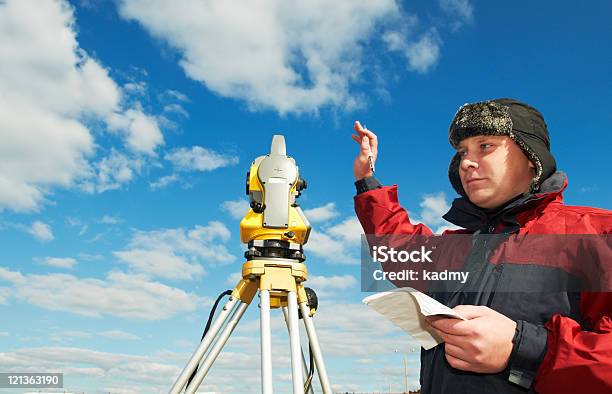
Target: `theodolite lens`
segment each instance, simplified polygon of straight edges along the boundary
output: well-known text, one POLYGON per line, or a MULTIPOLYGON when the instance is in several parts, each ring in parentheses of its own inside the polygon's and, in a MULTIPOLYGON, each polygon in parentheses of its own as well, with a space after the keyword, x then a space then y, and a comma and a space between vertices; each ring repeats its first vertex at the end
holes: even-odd
POLYGON ((246 176, 246 195, 249 195, 250 191, 250 171, 247 171, 246 176))

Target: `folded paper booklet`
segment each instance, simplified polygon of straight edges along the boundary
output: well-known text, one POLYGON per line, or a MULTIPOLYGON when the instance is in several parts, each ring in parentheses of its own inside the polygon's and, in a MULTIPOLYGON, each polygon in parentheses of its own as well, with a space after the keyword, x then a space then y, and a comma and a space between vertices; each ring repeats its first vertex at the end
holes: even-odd
POLYGON ((446 316, 464 320, 466 319, 452 309, 442 304, 434 299, 415 289, 407 287, 408 288, 400 288, 387 292, 379 293, 366 297, 362 301, 373 309, 387 318, 415 338, 421 345, 425 349, 430 349, 443 341, 428 324, 425 320, 425 316, 446 316))

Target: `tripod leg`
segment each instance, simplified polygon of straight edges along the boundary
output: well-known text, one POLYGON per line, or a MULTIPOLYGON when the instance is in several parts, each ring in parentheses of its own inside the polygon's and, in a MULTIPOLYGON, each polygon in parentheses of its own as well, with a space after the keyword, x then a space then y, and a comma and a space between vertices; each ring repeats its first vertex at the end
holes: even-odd
MULTIPOLYGON (((303 349, 301 349, 302 363, 302 372, 304 377, 308 376, 308 366, 306 362, 306 359, 304 354, 303 349)), ((282 309, 285 320, 288 330, 290 329, 288 317, 288 312, 287 307, 283 307, 282 309)), ((312 383, 308 391, 308 394, 314 394, 314 392, 312 388, 312 383)))
POLYGON ((289 330, 291 353, 292 376, 293 386, 293 394, 304 394, 304 380, 302 374, 301 346, 299 337, 298 314, 297 296, 295 291, 289 291, 287 296, 288 302, 289 330))
POLYGON ((312 319, 310 316, 310 310, 306 301, 299 304, 300 308, 310 343, 319 377, 324 394, 333 394, 324 363, 322 354, 312 319))
POLYGON ((218 340, 204 360, 190 385, 186 389, 185 394, 194 394, 198 388, 213 364, 243 315, 249 305, 249 303, 241 302, 225 327, 219 336, 218 340))
POLYGON ((218 317, 210 328, 208 332, 192 356, 187 365, 177 379, 170 391, 169 394, 179 394, 185 386, 189 378, 212 343, 222 325, 223 325, 234 308, 238 300, 237 297, 232 296, 224 306, 218 317))
POLYGON ((260 292, 260 312, 261 358, 261 370, 262 390, 262 394, 272 394, 273 390, 272 381, 272 371, 271 348, 271 336, 270 313, 270 295, 269 290, 261 289, 260 292))

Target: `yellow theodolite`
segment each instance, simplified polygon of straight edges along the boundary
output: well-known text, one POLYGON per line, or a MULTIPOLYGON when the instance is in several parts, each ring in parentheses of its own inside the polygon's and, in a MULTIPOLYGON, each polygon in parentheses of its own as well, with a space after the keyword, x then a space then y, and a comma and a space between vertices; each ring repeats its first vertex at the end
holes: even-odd
POLYGON ((283 135, 275 135, 272 140, 270 153, 256 158, 252 163, 247 174, 246 191, 250 200, 250 209, 240 223, 240 239, 249 246, 245 254, 246 261, 242 267, 242 278, 233 290, 221 294, 214 305, 200 344, 169 393, 178 394, 184 389, 187 394, 195 393, 248 306, 259 291, 260 300, 262 393, 272 393, 272 365, 270 309, 282 308, 290 338, 293 393, 313 393, 311 384, 315 365, 324 394, 332 392, 312 319, 318 303, 315 292, 303 286, 307 276, 303 246, 308 240, 312 228, 295 200, 307 186, 306 181, 300 177, 298 168, 293 158, 286 155, 285 141, 283 135), (310 357, 310 368, 306 368, 306 362, 301 350, 298 321, 300 317, 304 322, 309 341, 310 357), (232 294, 216 320, 212 323, 215 307, 224 294, 232 294), (208 350, 216 339, 214 346, 208 350))
POLYGON ((257 157, 252 163, 250 169, 247 173, 246 192, 250 199, 251 208, 240 223, 240 235, 242 243, 248 243, 253 240, 264 240, 271 239, 292 242, 302 245, 307 242, 311 227, 300 207, 296 204, 296 199, 307 186, 306 181, 299 176, 299 170, 293 158, 286 155, 285 141, 283 135, 275 135, 272 142, 270 154, 257 157))
POLYGON ((238 284, 237 289, 241 293, 254 285, 253 280, 260 280, 258 288, 270 290, 271 309, 287 305, 287 291, 297 291, 298 301, 307 300, 308 295, 300 284, 307 279, 307 274, 302 245, 307 242, 311 227, 296 200, 307 186, 306 181, 300 177, 299 169, 292 157, 286 155, 285 141, 283 135, 275 135, 272 141, 270 153, 256 158, 252 163, 246 179, 246 192, 250 200, 250 209, 240 223, 240 233, 241 241, 249 246, 245 254, 247 262, 243 265, 242 274, 245 283, 238 284))

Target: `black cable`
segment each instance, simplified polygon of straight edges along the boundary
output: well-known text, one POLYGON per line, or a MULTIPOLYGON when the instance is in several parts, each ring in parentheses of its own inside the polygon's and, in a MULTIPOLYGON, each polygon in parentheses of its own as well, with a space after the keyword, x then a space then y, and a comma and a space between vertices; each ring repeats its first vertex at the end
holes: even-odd
MULTIPOLYGON (((311 346, 309 341, 308 345, 309 349, 309 369, 307 378, 304 385, 304 389, 305 393, 309 390, 312 384, 312 377, 313 379, 315 365, 314 364, 314 357, 311 346)), ((307 305, 310 311, 318 309, 318 298, 315 291, 312 288, 306 287, 304 289, 306 293, 307 299, 307 305)), ((299 309, 299 318, 302 319, 303 317, 299 309)))
POLYGON ((304 391, 306 394, 309 390, 311 386, 312 380, 314 373, 314 355, 313 357, 312 349, 309 341, 309 369, 308 376, 305 383, 304 391))
MULTIPOLYGON (((209 317, 206 325, 202 335, 201 341, 203 340, 209 330, 217 307, 222 298, 227 295, 231 295, 233 291, 229 290, 226 290, 219 295, 214 304, 209 315, 209 317)), ((188 387, 195 376, 197 372, 198 368, 197 365, 196 367, 189 379, 187 383, 186 387, 188 387)))

